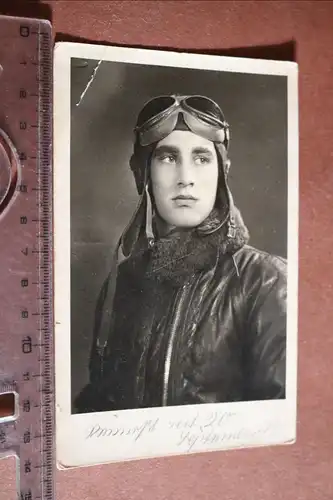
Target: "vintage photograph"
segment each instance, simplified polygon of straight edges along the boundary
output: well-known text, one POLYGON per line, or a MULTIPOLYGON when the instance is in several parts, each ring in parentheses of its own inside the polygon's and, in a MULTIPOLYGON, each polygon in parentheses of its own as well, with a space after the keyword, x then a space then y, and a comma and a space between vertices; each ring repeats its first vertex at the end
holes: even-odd
POLYGON ((57 45, 55 56, 55 289, 57 407, 60 461, 64 466, 89 465, 65 444, 69 426, 78 445, 92 446, 91 463, 235 447, 294 441, 296 424, 298 189, 298 142, 297 67, 295 63, 256 60, 66 43, 57 45), (104 445, 112 437, 125 446, 121 452, 104 445), (209 427, 214 438, 204 435, 203 427, 209 427), (160 440, 156 450, 152 441, 160 440))

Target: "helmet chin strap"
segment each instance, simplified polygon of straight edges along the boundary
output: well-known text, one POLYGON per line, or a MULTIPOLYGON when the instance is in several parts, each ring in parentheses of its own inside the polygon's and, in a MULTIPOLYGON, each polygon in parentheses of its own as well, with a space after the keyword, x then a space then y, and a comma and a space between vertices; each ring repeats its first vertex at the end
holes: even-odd
POLYGON ((146 199, 146 217, 145 232, 149 247, 152 247, 154 244, 155 238, 153 230, 153 211, 151 197, 149 191, 148 184, 147 182, 145 187, 146 199))
POLYGON ((229 201, 229 209, 228 228, 227 237, 230 238, 234 238, 236 234, 236 224, 234 214, 234 204, 232 195, 230 190, 228 186, 226 184, 229 201))

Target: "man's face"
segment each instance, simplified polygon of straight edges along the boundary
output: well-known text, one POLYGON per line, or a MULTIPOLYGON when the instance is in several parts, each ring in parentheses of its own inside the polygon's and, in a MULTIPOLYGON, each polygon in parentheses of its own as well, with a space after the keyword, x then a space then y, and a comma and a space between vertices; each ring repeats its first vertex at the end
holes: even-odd
POLYGON ((157 210, 160 216, 168 225, 187 228, 196 227, 205 220, 214 207, 216 196, 218 180, 218 161, 214 143, 188 131, 176 130, 158 143, 154 152, 151 163, 151 177, 153 194, 157 210))

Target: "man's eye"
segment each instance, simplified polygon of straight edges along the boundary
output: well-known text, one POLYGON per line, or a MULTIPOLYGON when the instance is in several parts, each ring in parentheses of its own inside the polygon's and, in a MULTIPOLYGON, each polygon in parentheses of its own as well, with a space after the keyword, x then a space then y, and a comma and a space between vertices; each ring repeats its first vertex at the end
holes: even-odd
POLYGON ((169 155, 164 155, 160 156, 159 160, 165 163, 173 163, 177 160, 176 159, 174 155, 171 155, 167 154, 169 155))
POLYGON ((209 158, 205 156, 196 156, 194 159, 195 164, 200 165, 206 164, 210 162, 210 158, 209 158))

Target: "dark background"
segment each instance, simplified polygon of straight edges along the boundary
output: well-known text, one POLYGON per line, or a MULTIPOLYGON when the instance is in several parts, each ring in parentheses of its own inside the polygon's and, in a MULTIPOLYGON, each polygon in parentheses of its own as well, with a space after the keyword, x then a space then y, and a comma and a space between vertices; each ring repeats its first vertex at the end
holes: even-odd
POLYGON ((87 367, 92 331, 95 302, 101 285, 109 269, 114 246, 136 207, 137 195, 128 163, 132 150, 132 132, 138 113, 145 101, 156 95, 175 92, 206 95, 220 104, 231 127, 230 157, 231 161, 230 184, 236 204, 240 209, 251 234, 251 244, 267 251, 286 257, 287 217, 287 95, 286 78, 282 76, 260 75, 161 67, 108 62, 102 62, 91 85, 79 105, 77 105, 98 61, 72 59, 71 114, 71 310, 72 348, 72 399, 87 381, 88 373, 87 367))

